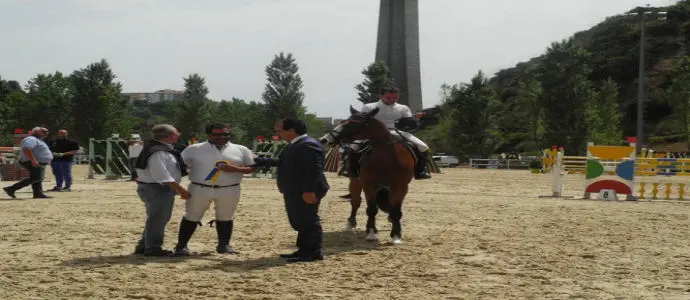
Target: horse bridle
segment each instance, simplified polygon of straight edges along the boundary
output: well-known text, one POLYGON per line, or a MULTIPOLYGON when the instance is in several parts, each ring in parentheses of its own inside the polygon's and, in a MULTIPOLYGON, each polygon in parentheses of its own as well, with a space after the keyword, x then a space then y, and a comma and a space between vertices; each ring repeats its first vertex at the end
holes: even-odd
MULTIPOLYGON (((339 136, 342 132, 342 127, 341 130, 337 131, 334 129, 331 130, 326 134, 332 137, 334 141, 334 143, 342 144, 341 141, 345 138, 338 136, 337 136, 333 133, 337 133, 339 136)), ((360 126, 362 127, 358 130, 361 130, 369 126, 370 125, 366 122, 352 122, 357 124, 356 126, 360 126)), ((344 121, 346 122, 350 122, 352 121, 344 121)))
MULTIPOLYGON (((334 144, 336 143, 342 146, 342 140, 345 138, 339 137, 334 136, 334 132, 339 134, 343 131, 337 131, 333 129, 326 134, 329 135, 333 138, 334 142, 334 144)), ((360 125, 361 127, 360 131, 361 130, 362 130, 370 125, 368 122, 354 122, 357 123, 359 127, 360 125)), ((378 145, 389 145, 397 143, 396 142, 394 138, 389 141, 378 145)), ((374 144, 370 141, 369 143, 373 148, 374 144)), ((395 129, 398 133, 400 132, 396 129, 395 129)), ((408 140, 404 138, 403 136, 404 140, 408 140)))

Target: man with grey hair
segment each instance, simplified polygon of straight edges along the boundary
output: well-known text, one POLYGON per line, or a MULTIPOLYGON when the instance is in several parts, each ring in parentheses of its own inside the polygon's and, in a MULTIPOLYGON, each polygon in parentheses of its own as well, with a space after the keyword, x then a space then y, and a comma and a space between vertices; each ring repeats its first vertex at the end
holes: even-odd
POLYGON ((170 124, 160 124, 152 127, 152 139, 144 145, 135 165, 138 176, 137 183, 137 193, 146 206, 146 221, 144 230, 135 250, 135 254, 142 254, 146 256, 172 256, 174 252, 162 249, 163 244, 165 228, 171 217, 174 204, 174 197, 176 193, 183 199, 187 199, 191 196, 180 184, 181 178, 186 175, 186 168, 180 156, 180 152, 173 147, 180 135, 179 131, 170 124))
POLYGON ((21 142, 21 148, 19 160, 21 166, 29 171, 29 177, 3 189, 11 198, 16 199, 15 192, 24 187, 31 185, 33 192, 33 198, 53 198, 44 194, 42 184, 45 174, 45 166, 51 163, 53 156, 48 146, 43 140, 48 134, 48 129, 41 127, 36 127, 31 130, 31 135, 25 138, 21 142))

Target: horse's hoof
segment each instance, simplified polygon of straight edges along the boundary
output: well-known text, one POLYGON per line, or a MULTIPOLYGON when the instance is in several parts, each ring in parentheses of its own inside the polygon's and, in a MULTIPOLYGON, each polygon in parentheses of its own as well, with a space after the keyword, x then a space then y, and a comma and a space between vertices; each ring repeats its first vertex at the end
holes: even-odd
POLYGON ((378 239, 377 235, 375 234, 377 233, 371 232, 367 234, 366 239, 368 241, 377 241, 378 239))
POLYGON ((403 242, 401 238, 399 237, 394 237, 391 239, 391 243, 394 245, 404 244, 403 243, 403 242))
POLYGON ((354 226, 348 222, 345 227, 345 231, 353 231, 355 228, 355 226, 354 226))

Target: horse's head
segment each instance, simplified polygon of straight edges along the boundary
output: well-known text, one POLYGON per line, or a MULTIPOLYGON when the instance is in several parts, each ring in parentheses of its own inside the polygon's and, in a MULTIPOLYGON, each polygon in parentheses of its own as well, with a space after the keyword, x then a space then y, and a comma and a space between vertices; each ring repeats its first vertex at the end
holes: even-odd
POLYGON ((373 118, 379 111, 379 107, 369 112, 364 113, 358 111, 351 106, 350 107, 351 116, 339 124, 328 133, 319 139, 323 144, 335 144, 346 141, 371 138, 369 137, 366 129, 369 128, 372 123, 377 121, 373 118))

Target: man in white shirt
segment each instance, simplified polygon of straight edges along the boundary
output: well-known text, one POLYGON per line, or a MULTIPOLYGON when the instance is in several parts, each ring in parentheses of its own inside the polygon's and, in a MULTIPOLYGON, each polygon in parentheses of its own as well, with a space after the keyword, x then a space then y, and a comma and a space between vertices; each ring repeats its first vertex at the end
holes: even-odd
POLYGON ((141 152, 143 148, 143 143, 139 134, 132 134, 128 143, 129 144, 128 149, 128 158, 130 165, 131 179, 129 180, 133 181, 137 179, 136 169, 135 166, 137 159, 141 152))
POLYGON ((376 108, 380 108, 378 112, 374 117, 390 129, 392 134, 397 135, 401 135, 407 140, 413 143, 417 147, 419 159, 415 168, 415 180, 432 178, 426 170, 429 157, 429 147, 422 141, 410 133, 402 131, 395 131, 396 122, 401 121, 416 122, 416 118, 421 116, 413 116, 409 107, 403 104, 397 103, 399 96, 399 91, 397 88, 389 87, 381 89, 381 100, 377 102, 365 104, 360 111, 364 113, 372 111, 376 108))
POLYGON ((135 254, 143 254, 147 256, 172 256, 173 252, 162 249, 163 244, 165 228, 170 219, 173 210, 175 193, 180 195, 182 199, 189 199, 190 195, 180 184, 181 178, 186 175, 186 169, 180 157, 180 153, 172 147, 178 139, 181 133, 174 127, 166 123, 152 127, 152 140, 146 143, 135 165, 138 173, 137 193, 146 206, 146 219, 145 228, 135 250, 135 254))
POLYGON ((189 176, 190 184, 188 188, 192 196, 185 204, 185 214, 181 222, 175 254, 179 256, 186 256, 190 254, 187 245, 200 221, 212 202, 214 202, 215 216, 215 221, 218 240, 216 251, 222 254, 232 254, 239 253, 229 246, 234 225, 233 221, 235 212, 240 198, 240 183, 245 173, 251 173, 253 169, 245 166, 254 165, 254 158, 252 152, 247 147, 229 142, 230 130, 227 125, 219 123, 208 124, 205 130, 209 141, 190 145, 182 152, 182 159, 190 171, 189 176))

